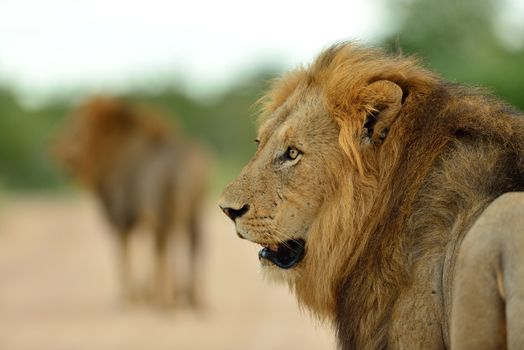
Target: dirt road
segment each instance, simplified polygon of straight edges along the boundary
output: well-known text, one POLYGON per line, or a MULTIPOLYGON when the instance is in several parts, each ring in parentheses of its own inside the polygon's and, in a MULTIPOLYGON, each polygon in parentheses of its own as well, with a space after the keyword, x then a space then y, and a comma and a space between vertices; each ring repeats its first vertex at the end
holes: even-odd
POLYGON ((166 311, 139 305, 128 307, 119 302, 113 242, 96 206, 89 198, 26 197, 4 198, 0 211, 0 350, 75 350, 80 349, 99 350, 213 349, 221 350, 335 349, 334 338, 330 331, 299 310, 293 297, 284 286, 274 286, 264 282, 258 272, 257 249, 254 245, 236 238, 232 225, 211 203, 205 215, 205 281, 204 296, 207 307, 200 313, 186 308, 166 311))

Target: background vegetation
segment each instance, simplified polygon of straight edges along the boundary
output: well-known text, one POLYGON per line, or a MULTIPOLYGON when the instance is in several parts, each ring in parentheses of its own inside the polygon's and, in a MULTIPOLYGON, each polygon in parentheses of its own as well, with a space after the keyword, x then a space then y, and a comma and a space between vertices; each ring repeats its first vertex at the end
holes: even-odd
MULTIPOLYGON (((506 23, 504 14, 500 13, 500 2, 488 0, 394 0, 387 3, 389 17, 385 22, 391 25, 391 32, 375 44, 386 46, 391 50, 417 54, 431 68, 451 80, 468 84, 485 86, 520 109, 524 109, 524 27, 506 23)), ((186 94, 175 81, 154 92, 149 89, 138 89, 128 95, 130 99, 154 104, 167 111, 178 116, 182 125, 189 133, 202 140, 215 155, 216 163, 216 187, 220 186, 234 175, 254 151, 255 123, 253 104, 263 93, 268 80, 280 72, 261 69, 258 73, 236 83, 210 100, 195 99, 186 94)), ((48 158, 48 145, 54 134, 75 104, 67 92, 37 108, 29 108, 21 105, 12 89, 5 84, 0 89, 0 185, 12 189, 51 189, 63 187, 67 180, 48 158)))

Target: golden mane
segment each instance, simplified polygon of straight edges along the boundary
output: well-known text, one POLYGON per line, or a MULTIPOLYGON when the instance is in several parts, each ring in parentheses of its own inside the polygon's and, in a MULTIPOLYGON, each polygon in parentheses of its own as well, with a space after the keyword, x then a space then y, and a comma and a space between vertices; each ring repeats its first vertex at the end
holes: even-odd
POLYGON ((364 122, 367 115, 374 110, 370 98, 376 99, 376 96, 370 96, 366 88, 370 83, 380 80, 388 80, 397 84, 406 92, 412 89, 425 92, 441 80, 437 75, 423 68, 415 57, 389 56, 382 50, 363 47, 356 44, 341 43, 332 46, 323 52, 311 66, 293 71, 274 81, 269 92, 261 100, 263 111, 260 118, 262 122, 270 117, 275 110, 287 100, 292 92, 301 84, 312 85, 320 87, 324 94, 326 108, 341 126, 340 145, 362 175, 364 175, 364 165, 360 152, 356 150, 352 140, 356 137, 355 133, 364 122))
MULTIPOLYGON (((309 255, 315 255, 315 260, 326 261, 326 266, 313 266, 314 270, 304 274, 303 282, 292 286, 300 300, 322 318, 334 314, 336 299, 336 286, 341 283, 340 279, 350 271, 366 245, 365 228, 369 225, 368 216, 378 191, 380 173, 375 159, 365 158, 353 140, 358 139, 357 135, 365 121, 367 115, 373 111, 372 98, 366 88, 372 82, 384 79, 395 82, 405 91, 418 91, 424 94, 440 82, 440 78, 435 74, 423 68, 415 57, 389 56, 380 49, 372 49, 349 43, 341 43, 328 48, 308 67, 295 70, 274 81, 268 93, 261 100, 263 110, 260 119, 260 123, 270 119, 272 115, 290 96, 300 86, 318 86, 323 93, 325 107, 340 126, 339 142, 349 161, 348 167, 358 171, 350 180, 342 181, 341 176, 346 173, 335 167, 331 171, 338 174, 339 183, 331 186, 339 189, 339 197, 333 197, 330 204, 324 206, 324 211, 311 231, 310 237, 311 241, 309 255), (326 252, 342 257, 336 261, 325 257, 326 252), (349 227, 353 228, 351 234, 342 234, 349 227), (340 235, 326 235, 326 232, 340 232, 340 235), (312 284, 323 287, 312 290, 312 284)), ((393 155, 381 159, 392 161, 397 158, 393 155)), ((383 168, 388 169, 393 165, 383 164, 383 168)))
POLYGON ((108 170, 124 144, 137 139, 143 139, 153 143, 162 143, 168 140, 176 130, 171 123, 166 122, 167 118, 157 111, 145 106, 131 105, 117 98, 98 96, 90 99, 75 111, 73 121, 69 131, 64 132, 53 147, 58 159, 65 163, 78 178, 87 185, 94 186, 108 170))

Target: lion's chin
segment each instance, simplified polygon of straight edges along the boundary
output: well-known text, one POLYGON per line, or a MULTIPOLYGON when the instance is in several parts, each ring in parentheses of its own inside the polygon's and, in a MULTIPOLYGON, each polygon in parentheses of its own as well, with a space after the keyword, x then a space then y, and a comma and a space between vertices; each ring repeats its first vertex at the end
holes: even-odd
POLYGON ((289 240, 279 244, 263 245, 263 249, 259 250, 259 258, 262 262, 267 261, 279 268, 286 270, 295 267, 303 258, 305 254, 305 241, 302 239, 298 239, 294 240, 289 240))
POLYGON ((264 281, 271 284, 283 285, 293 285, 295 281, 298 276, 298 268, 288 269, 282 269, 278 267, 274 264, 269 261, 264 259, 265 260, 260 260, 260 274, 264 281))

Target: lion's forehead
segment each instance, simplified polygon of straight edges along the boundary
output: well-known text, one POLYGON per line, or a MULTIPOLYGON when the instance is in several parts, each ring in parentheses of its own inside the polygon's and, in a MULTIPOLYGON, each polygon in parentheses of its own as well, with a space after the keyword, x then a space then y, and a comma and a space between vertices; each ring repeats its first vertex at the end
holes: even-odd
POLYGON ((301 123, 300 116, 292 116, 292 117, 278 122, 268 126, 263 130, 261 130, 261 138, 267 143, 275 144, 288 143, 295 143, 300 141, 307 133, 305 129, 301 123))
POLYGON ((290 114, 290 109, 286 108, 283 106, 273 113, 265 120, 259 128, 259 138, 263 140, 269 139, 282 124, 286 121, 290 114))
POLYGON ((321 116, 325 114, 325 110, 323 109, 323 105, 316 94, 308 94, 299 99, 293 99, 293 101, 288 101, 280 107, 269 117, 263 122, 259 128, 259 138, 265 142, 274 137, 278 140, 287 140, 303 136, 306 136, 320 124, 323 122, 321 116))

